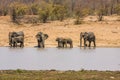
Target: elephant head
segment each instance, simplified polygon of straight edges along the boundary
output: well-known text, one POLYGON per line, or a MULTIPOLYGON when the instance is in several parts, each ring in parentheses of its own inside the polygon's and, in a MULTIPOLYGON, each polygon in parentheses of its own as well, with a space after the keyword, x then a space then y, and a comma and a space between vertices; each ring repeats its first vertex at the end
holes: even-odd
MULTIPOLYGON (((80 47, 82 47, 82 37, 83 39, 87 39, 88 33, 87 32, 82 32, 80 33, 80 47)), ((87 46, 87 44, 85 44, 87 46)), ((86 41, 84 40, 84 41, 86 41)), ((84 43, 86 43, 84 42, 84 43)))
POLYGON ((58 41, 58 46, 59 48, 63 48, 64 46, 63 42, 63 38, 61 37, 57 37, 59 38, 56 38, 57 43, 58 41))
POLYGON ((36 36, 36 37, 38 43, 38 47, 43 47, 44 49, 44 44, 46 39, 49 37, 48 34, 43 34, 42 32, 38 32, 36 36))

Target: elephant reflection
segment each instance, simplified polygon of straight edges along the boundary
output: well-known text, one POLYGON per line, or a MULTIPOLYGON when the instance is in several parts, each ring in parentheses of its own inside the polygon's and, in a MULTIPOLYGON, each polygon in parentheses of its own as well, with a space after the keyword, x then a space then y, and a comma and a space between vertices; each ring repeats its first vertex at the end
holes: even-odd
POLYGON ((69 44, 71 49, 72 47, 73 49, 73 43, 72 39, 68 38, 65 38, 60 37, 56 38, 57 43, 58 41, 58 48, 62 48, 67 47, 67 44, 69 44))
POLYGON ((96 47, 96 38, 93 32, 81 32, 80 35, 80 48, 82 45, 82 37, 84 40, 84 47, 88 46, 87 45, 86 43, 88 40, 89 44, 89 47, 91 47, 91 42, 95 43, 94 44, 94 47, 96 47))
POLYGON ((49 36, 48 35, 41 32, 38 32, 36 36, 36 38, 38 43, 38 47, 43 48, 45 47, 45 41, 49 36))

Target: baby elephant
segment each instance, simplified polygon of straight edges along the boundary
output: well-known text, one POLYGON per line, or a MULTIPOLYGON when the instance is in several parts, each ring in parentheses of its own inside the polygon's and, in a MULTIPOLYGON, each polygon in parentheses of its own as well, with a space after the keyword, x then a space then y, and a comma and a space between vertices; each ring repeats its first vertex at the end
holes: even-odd
POLYGON ((17 43, 20 43, 20 47, 24 47, 24 37, 22 36, 17 36, 19 37, 14 37, 12 38, 12 42, 11 42, 13 45, 13 47, 17 47, 17 43))
POLYGON ((73 43, 72 39, 68 38, 65 38, 60 37, 56 38, 57 43, 58 41, 58 48, 62 48, 67 47, 67 44, 69 44, 71 49, 72 47, 73 49, 73 43))

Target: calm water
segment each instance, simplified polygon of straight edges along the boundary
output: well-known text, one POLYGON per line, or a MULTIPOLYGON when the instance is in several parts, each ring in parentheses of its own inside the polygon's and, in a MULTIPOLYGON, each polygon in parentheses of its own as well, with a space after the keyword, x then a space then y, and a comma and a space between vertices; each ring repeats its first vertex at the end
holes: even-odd
POLYGON ((0 47, 0 70, 17 69, 34 70, 49 70, 53 69, 60 70, 79 70, 83 69, 88 70, 108 70, 112 71, 119 70, 120 72, 120 48, 104 48, 88 49, 84 50, 86 49, 75 48, 71 49, 66 49, 48 48, 43 49, 31 48, 24 48, 22 49, 18 48, 16 49, 12 48, 0 47))

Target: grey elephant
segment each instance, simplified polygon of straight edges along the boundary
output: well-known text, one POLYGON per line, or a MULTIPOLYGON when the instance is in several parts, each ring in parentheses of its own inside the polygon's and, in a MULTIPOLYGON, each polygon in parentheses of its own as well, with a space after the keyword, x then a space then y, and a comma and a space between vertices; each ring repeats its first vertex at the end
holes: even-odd
POLYGON ((16 37, 12 37, 11 43, 13 44, 13 47, 17 47, 17 43, 20 43, 20 47, 24 47, 24 37, 22 36, 18 36, 16 37))
POLYGON ((73 43, 72 39, 68 38, 65 38, 60 37, 56 38, 57 43, 58 41, 58 48, 62 48, 67 47, 67 44, 69 44, 71 49, 72 47, 73 49, 73 43))
POLYGON ((96 38, 93 32, 81 32, 80 35, 80 48, 82 45, 82 37, 84 40, 84 47, 86 47, 87 45, 86 43, 88 40, 89 44, 89 45, 87 46, 91 47, 91 42, 95 43, 94 44, 94 47, 96 47, 96 38))
MULTIPOLYGON (((16 47, 13 45, 16 45, 12 42, 12 38, 19 37, 17 36, 22 36, 24 40, 24 35, 23 31, 18 31, 20 32, 9 32, 9 36, 8 34, 9 40, 9 45, 12 47, 16 47)), ((23 43, 24 45, 24 41, 23 39, 23 43)))
POLYGON ((36 36, 36 38, 38 43, 38 47, 43 48, 45 47, 45 40, 49 37, 48 34, 45 34, 41 32, 38 32, 36 36))

